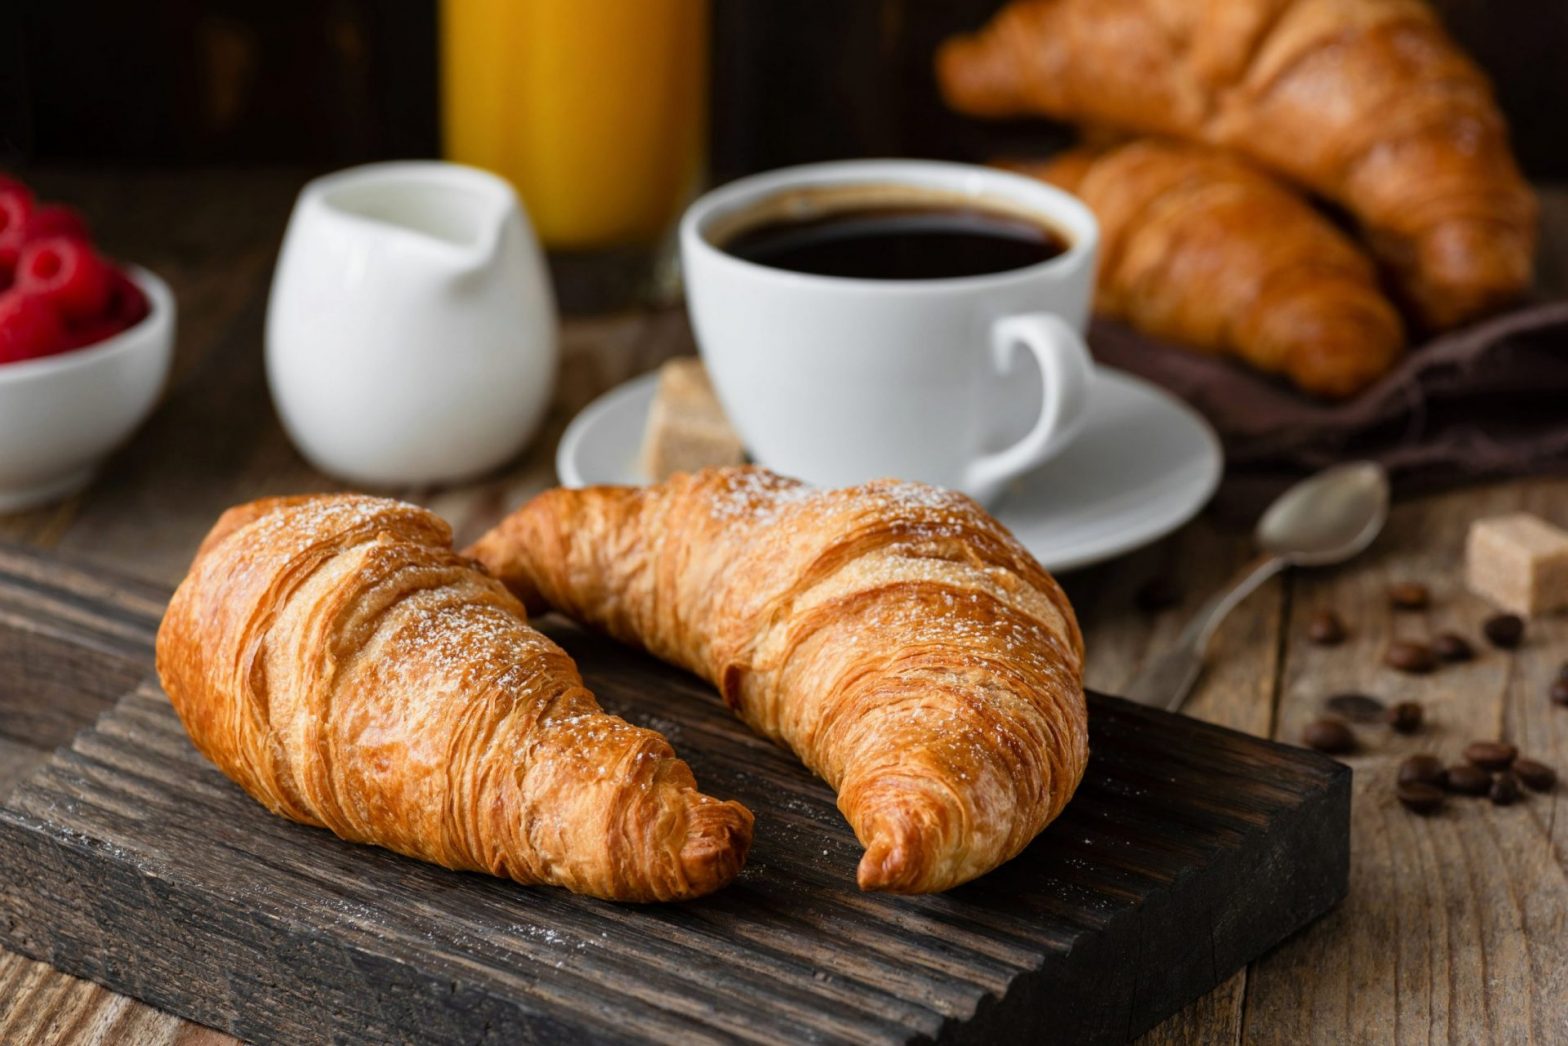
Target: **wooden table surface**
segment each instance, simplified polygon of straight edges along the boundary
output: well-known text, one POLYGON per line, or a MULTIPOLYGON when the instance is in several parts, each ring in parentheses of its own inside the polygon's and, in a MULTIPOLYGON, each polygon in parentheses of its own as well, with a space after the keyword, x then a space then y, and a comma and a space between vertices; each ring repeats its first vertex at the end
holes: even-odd
MULTIPOLYGON (((1568 618, 1532 622, 1526 645, 1512 656, 1484 648, 1478 660, 1424 677, 1401 676, 1380 664, 1387 642, 1453 629, 1475 637, 1489 608, 1462 588, 1462 536, 1473 517, 1524 508, 1568 525, 1568 478, 1513 481, 1397 503, 1385 535, 1353 565, 1275 579, 1234 614, 1218 636, 1211 668, 1186 710, 1196 716, 1262 736, 1295 741, 1326 695, 1351 689, 1425 704, 1430 726, 1414 738, 1363 728, 1361 751, 1345 760, 1356 769, 1351 889, 1343 905, 1147 1035, 1146 1042, 1568 1042, 1568 874, 1554 825, 1563 790, 1506 809, 1466 800, 1427 820, 1408 815, 1391 797, 1395 765, 1407 754, 1430 749, 1452 760, 1471 738, 1503 738, 1568 772, 1568 711, 1547 701, 1548 682, 1568 655, 1568 618), (1352 627, 1350 641, 1332 649, 1305 642, 1305 621, 1325 606, 1337 608, 1352 627), (1425 581, 1435 597, 1426 612, 1391 611, 1385 592, 1391 580, 1425 581)), ((266 494, 336 488, 299 458, 280 429, 265 391, 261 347, 266 292, 281 230, 302 174, 276 171, 105 176, 44 171, 37 178, 44 193, 76 202, 94 217, 108 251, 143 263, 167 277, 180 300, 179 345, 169 391, 161 409, 88 491, 62 505, 0 519, 0 539, 31 543, 172 587, 203 533, 224 506, 266 494)), ((1249 535, 1202 516, 1174 535, 1125 559, 1063 577, 1085 629, 1091 686, 1115 693, 1149 654, 1172 642, 1184 618, 1250 556, 1249 535), (1154 576, 1172 579, 1184 595, 1176 606, 1154 615, 1136 609, 1136 590, 1154 576)), ((680 315, 656 313, 572 321, 565 326, 562 378, 547 427, 522 458, 490 481, 460 489, 395 491, 448 517, 463 542, 553 479, 553 447, 565 422, 595 394, 692 346, 680 315)), ((0 952, 0 1042, 177 1043, 229 1041, 221 1035, 18 956, 0 952)), ((0 717, 0 793, 69 737, 25 737, 0 717)), ((1550 238, 1542 269, 1548 285, 1568 289, 1567 236, 1550 238)), ((1548 227, 1568 231, 1568 192, 1548 195, 1548 227)))

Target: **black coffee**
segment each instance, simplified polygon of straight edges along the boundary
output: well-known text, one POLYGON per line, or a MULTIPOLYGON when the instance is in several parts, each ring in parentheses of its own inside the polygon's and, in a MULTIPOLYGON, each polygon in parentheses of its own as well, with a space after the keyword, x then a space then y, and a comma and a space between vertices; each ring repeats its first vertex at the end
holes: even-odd
POLYGON ((845 210, 803 220, 781 220, 744 230, 722 245, 728 253, 758 264, 805 274, 868 279, 901 280, 941 279, 992 274, 1028 267, 1058 256, 1068 248, 1065 240, 1047 225, 980 209, 898 207, 845 210))

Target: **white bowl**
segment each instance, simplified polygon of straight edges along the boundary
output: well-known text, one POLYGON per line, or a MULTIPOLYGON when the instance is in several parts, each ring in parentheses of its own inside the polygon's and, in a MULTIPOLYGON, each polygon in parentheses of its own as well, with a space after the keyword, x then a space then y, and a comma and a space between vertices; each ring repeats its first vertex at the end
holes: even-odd
POLYGON ((147 270, 128 266, 127 273, 148 298, 149 314, 133 327, 94 345, 39 359, 0 364, 0 512, 14 512, 64 497, 87 485, 99 463, 128 438, 154 408, 171 364, 176 309, 172 293, 161 279, 147 270))

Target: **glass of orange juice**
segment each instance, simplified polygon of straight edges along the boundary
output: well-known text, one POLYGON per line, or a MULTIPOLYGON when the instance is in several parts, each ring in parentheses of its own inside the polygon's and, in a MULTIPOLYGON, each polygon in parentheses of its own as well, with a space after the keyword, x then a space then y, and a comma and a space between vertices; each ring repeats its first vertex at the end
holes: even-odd
POLYGON ((518 190, 544 246, 553 254, 640 253, 651 258, 696 188, 706 159, 709 0, 441 0, 441 30, 444 148, 449 159, 490 169, 509 179, 518 190))

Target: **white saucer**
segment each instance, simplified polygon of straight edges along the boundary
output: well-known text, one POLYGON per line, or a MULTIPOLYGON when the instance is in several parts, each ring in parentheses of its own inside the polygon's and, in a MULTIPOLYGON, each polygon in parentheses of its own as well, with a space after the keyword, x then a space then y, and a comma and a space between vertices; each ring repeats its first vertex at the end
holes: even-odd
MULTIPOLYGON (((1087 425, 1069 447, 1043 467, 1014 482, 993 512, 1048 570, 1067 570, 1111 558, 1156 540, 1192 518, 1210 498, 1221 475, 1223 459, 1219 441, 1207 422, 1184 403, 1152 384, 1119 371, 1097 367, 1087 425)), ((658 374, 648 374, 624 383, 593 401, 572 420, 559 443, 555 462, 560 480, 566 486, 647 483, 637 464, 646 419, 656 388, 658 374)))

